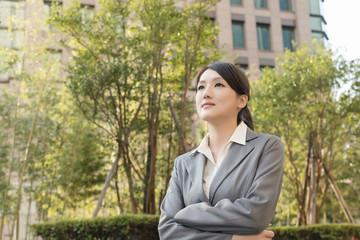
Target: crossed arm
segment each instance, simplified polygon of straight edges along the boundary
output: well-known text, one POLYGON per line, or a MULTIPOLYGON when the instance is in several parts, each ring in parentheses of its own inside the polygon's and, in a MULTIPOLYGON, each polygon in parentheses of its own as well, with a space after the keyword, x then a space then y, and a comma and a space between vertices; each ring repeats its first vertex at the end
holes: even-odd
POLYGON ((281 186, 282 178, 284 149, 281 141, 277 138, 271 138, 266 145, 258 166, 255 178, 246 196, 233 202, 226 198, 221 200, 214 206, 206 202, 202 202, 185 206, 183 200, 177 174, 176 163, 175 164, 168 192, 161 206, 161 216, 159 226, 160 239, 185 239, 201 239, 234 239, 255 239, 263 239, 268 236, 270 239, 273 233, 268 231, 263 231, 268 225, 274 213, 281 186))
POLYGON ((232 235, 219 232, 204 231, 190 227, 185 226, 175 221, 174 217, 180 210, 185 208, 185 206, 179 185, 176 166, 177 158, 175 161, 174 168, 167 193, 161 205, 161 213, 158 230, 159 230, 160 239, 183 239, 194 240, 199 239, 220 240, 231 239, 232 235))

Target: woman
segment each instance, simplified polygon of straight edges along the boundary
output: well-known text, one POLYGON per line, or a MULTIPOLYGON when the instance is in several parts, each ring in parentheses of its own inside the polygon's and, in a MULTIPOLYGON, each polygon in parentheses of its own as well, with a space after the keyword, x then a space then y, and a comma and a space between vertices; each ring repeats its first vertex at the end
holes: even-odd
POLYGON ((196 104, 199 117, 208 123, 209 131, 197 149, 176 158, 168 191, 161 205, 161 213, 159 227, 160 239, 212 239, 216 240, 229 239, 235 240, 244 239, 271 239, 274 235, 273 231, 264 230, 269 224, 273 217, 281 188, 283 171, 284 149, 282 141, 276 136, 254 133, 252 118, 247 103, 250 98, 250 87, 247 77, 239 68, 232 64, 223 62, 214 62, 202 69, 197 76, 197 83, 196 104))

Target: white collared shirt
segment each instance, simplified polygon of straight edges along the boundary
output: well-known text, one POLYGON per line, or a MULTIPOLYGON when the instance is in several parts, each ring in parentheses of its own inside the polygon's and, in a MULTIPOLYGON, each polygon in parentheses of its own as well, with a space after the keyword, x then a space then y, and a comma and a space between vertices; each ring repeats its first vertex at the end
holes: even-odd
POLYGON ((203 189, 208 199, 209 197, 209 193, 210 185, 216 173, 227 153, 231 146, 233 142, 243 145, 247 144, 246 143, 246 139, 247 125, 242 121, 237 127, 234 131, 230 139, 220 150, 217 157, 217 161, 215 164, 214 158, 211 151, 209 147, 209 141, 210 137, 209 133, 205 136, 197 149, 197 151, 205 155, 207 159, 205 165, 203 177, 203 189))

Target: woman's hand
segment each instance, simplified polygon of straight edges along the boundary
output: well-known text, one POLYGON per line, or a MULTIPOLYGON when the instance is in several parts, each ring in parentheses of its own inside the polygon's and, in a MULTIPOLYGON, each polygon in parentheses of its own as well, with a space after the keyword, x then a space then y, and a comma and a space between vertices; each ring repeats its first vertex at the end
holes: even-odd
POLYGON ((275 235, 273 231, 268 230, 264 230, 258 234, 246 235, 233 235, 231 239, 232 240, 268 240, 273 238, 274 236, 275 235))

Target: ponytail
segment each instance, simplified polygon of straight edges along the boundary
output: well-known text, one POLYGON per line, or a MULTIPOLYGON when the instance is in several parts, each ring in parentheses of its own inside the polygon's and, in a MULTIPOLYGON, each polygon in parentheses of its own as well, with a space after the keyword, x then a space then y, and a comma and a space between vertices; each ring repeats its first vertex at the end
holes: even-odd
POLYGON ((249 109, 248 108, 247 104, 245 107, 241 109, 237 117, 237 124, 241 124, 240 123, 242 120, 250 129, 254 131, 254 128, 252 116, 249 109))

